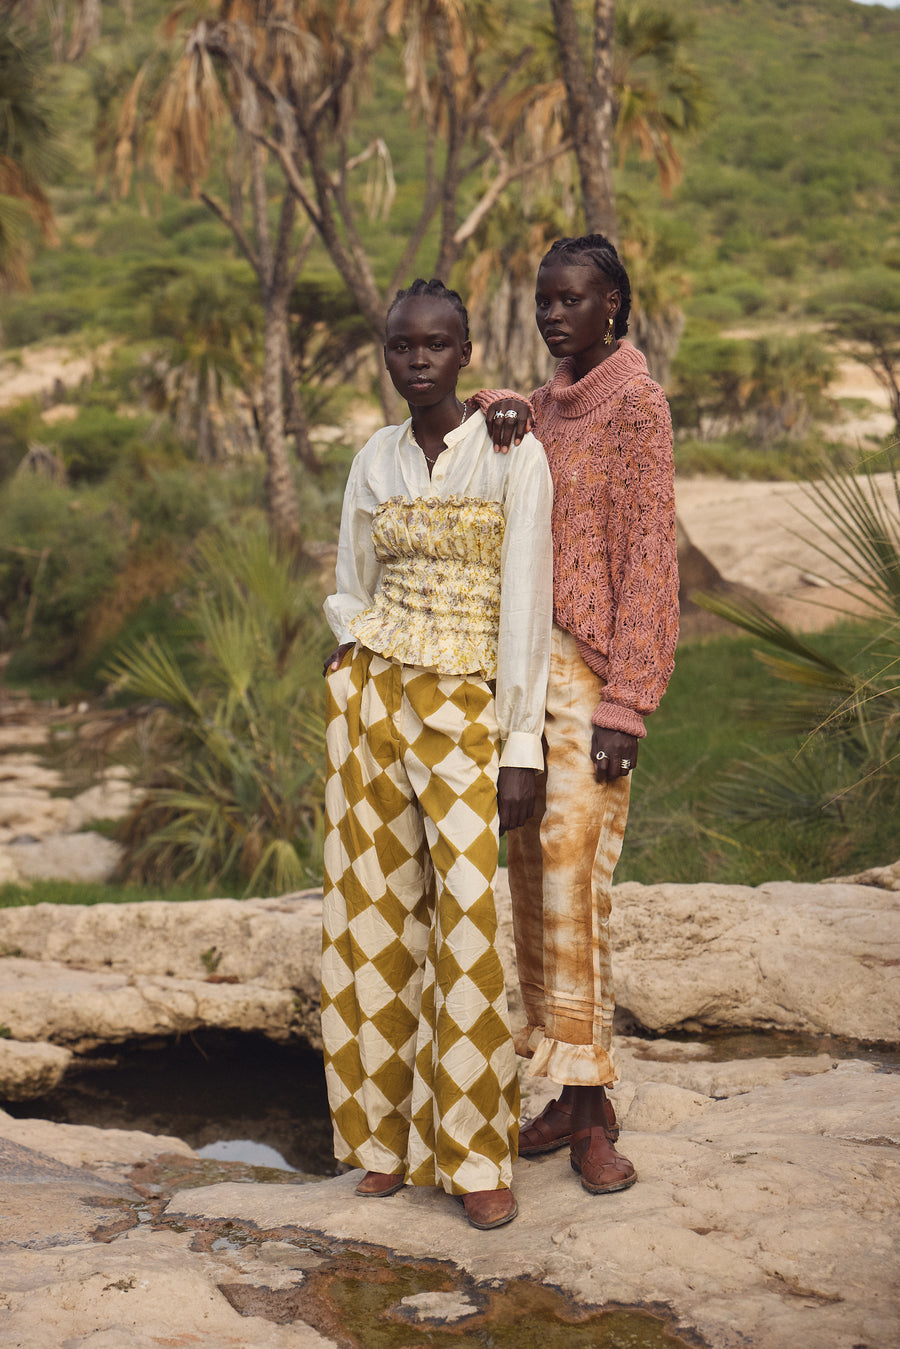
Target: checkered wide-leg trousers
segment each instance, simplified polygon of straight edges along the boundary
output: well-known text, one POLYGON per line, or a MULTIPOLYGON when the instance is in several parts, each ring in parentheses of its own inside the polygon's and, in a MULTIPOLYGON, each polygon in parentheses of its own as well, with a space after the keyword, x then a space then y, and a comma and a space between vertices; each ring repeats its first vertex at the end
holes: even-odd
POLYGON ((476 676, 442 676, 359 649, 328 677, 325 879, 323 911, 322 1020, 326 1075, 337 1159, 364 1169, 403 1175, 414 1185, 439 1185, 452 1194, 508 1187, 517 1139, 519 1096, 503 973, 496 947, 497 921, 494 894, 498 852, 497 800, 498 737, 493 695, 485 682, 476 676))

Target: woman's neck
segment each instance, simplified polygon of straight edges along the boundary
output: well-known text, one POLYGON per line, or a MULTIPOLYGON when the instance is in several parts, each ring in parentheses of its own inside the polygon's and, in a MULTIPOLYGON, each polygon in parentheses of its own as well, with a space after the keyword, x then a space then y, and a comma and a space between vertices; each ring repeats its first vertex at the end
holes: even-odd
POLYGON ((593 370, 597 368, 612 356, 617 351, 617 344, 614 340, 612 344, 598 352, 594 347, 583 353, 576 353, 573 357, 573 362, 575 377, 579 380, 583 378, 593 370))
POLYGON ((450 397, 431 407, 423 408, 410 406, 413 437, 418 445, 430 466, 445 447, 445 439, 448 434, 462 424, 467 414, 467 408, 457 397, 455 391, 450 397))

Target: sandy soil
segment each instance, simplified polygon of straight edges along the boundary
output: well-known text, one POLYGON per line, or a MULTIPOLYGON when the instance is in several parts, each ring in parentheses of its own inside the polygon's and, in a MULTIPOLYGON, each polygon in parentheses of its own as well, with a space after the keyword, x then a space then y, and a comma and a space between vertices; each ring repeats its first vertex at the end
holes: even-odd
MULTIPOLYGON (((862 606, 840 588, 847 580, 839 556, 824 556, 817 548, 838 554, 826 516, 803 483, 747 482, 705 477, 676 480, 676 503, 680 522, 691 540, 715 565, 725 580, 780 601, 770 606, 782 622, 810 631, 826 627, 838 617, 836 609, 860 612, 862 606)), ((892 475, 883 472, 874 478, 881 496, 896 518, 898 507, 892 475)))
POLYGON ((63 346, 48 345, 23 348, 14 358, 0 358, 0 408, 9 407, 26 398, 51 395, 58 380, 67 389, 72 389, 86 378, 91 378, 98 366, 104 362, 113 348, 113 343, 106 343, 86 354, 77 354, 63 346))

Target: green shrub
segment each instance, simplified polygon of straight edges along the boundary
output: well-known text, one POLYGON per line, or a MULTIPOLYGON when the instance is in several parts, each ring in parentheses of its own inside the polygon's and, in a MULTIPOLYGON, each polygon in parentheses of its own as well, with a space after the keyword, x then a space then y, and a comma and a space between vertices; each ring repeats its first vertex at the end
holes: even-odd
POLYGON ((164 241, 156 224, 136 211, 117 210, 112 216, 104 221, 97 233, 92 245, 92 250, 100 259, 122 254, 146 256, 159 254, 164 241))
POLYGON ((10 883, 0 886, 0 909, 31 906, 41 903, 90 906, 100 903, 128 903, 152 901, 181 902, 204 898, 200 892, 189 887, 121 885, 49 880, 37 880, 26 886, 10 883))
POLYGON ((60 422, 43 433, 43 438, 58 448, 70 480, 74 483, 94 483, 106 477, 132 450, 136 449, 149 426, 150 418, 124 417, 102 406, 87 406, 79 409, 77 417, 72 421, 60 422))
POLYGON ((844 579, 839 587, 853 600, 847 614, 857 615, 862 603, 864 621, 852 625, 849 652, 837 658, 818 640, 790 630, 756 605, 709 596, 694 597, 704 608, 732 622, 765 644, 757 655, 770 674, 788 686, 776 713, 782 728, 797 737, 797 751, 790 757, 767 754, 738 766, 717 792, 719 814, 734 821, 776 820, 782 824, 833 816, 849 824, 880 818, 896 822, 900 805, 900 477, 895 469, 892 490, 884 497, 869 467, 863 475, 832 474, 809 486, 809 498, 820 508, 824 521, 812 542, 823 559, 839 566, 844 579))
POLYGON ((10 676, 21 678, 25 671, 50 670, 73 658, 78 652, 89 613, 112 588, 119 565, 127 549, 128 520, 125 511, 104 492, 76 492, 31 476, 13 478, 0 495, 0 607, 9 624, 11 641, 19 649, 10 664, 10 676))
POLYGON ((90 311, 86 309, 72 297, 43 292, 39 295, 29 295, 4 302, 3 331, 4 342, 11 347, 18 347, 79 331, 91 316, 90 311))
POLYGON ((237 885, 245 892, 283 892, 317 879, 321 873, 323 779, 322 658, 331 646, 316 594, 297 576, 296 567, 275 552, 263 524, 210 538, 199 546, 192 597, 183 615, 194 636, 188 650, 179 657, 155 636, 119 654, 108 675, 131 696, 153 700, 167 712, 161 764, 148 766, 149 796, 128 822, 126 874, 146 881, 200 882, 210 888, 237 885))
POLYGON ((724 326, 736 324, 744 317, 744 310, 739 300, 732 295, 720 292, 699 294, 691 298, 688 307, 691 317, 697 319, 724 326))
POLYGON ((36 400, 26 400, 0 413, 0 486, 12 475, 27 452, 29 441, 38 437, 40 422, 40 411, 36 400))
MULTIPOLYGON (((770 481, 796 481, 813 479, 835 468, 849 468, 857 461, 854 451, 844 445, 824 443, 813 431, 801 439, 778 438, 762 443, 741 430, 712 439, 699 439, 691 435, 678 435, 675 444, 675 471, 681 476, 696 476, 707 474, 739 480, 770 481)), ((884 461, 880 457, 876 467, 884 467, 884 461)))

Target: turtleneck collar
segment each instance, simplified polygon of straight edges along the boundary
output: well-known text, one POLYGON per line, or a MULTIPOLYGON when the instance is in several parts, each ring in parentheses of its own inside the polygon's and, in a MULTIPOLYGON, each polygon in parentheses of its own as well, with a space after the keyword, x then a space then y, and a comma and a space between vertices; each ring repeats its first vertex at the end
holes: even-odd
POLYGON ((574 359, 566 356, 560 363, 550 385, 549 392, 558 415, 565 418, 574 418, 587 415, 616 395, 623 385, 638 375, 648 375, 648 368, 644 356, 625 338, 618 340, 615 352, 579 380, 575 380, 574 359))

